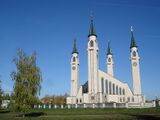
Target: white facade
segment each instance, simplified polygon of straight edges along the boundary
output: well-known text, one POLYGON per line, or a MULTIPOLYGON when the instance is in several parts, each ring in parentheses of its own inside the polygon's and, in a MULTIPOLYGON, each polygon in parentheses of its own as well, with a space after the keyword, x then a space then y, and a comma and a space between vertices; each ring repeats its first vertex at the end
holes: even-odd
POLYGON ((94 95, 99 91, 98 88, 99 87, 98 84, 99 84, 98 81, 98 47, 97 43, 96 36, 89 36, 88 45, 88 50, 87 48, 88 54, 88 79, 89 89, 88 93, 94 95))
POLYGON ((76 49, 76 43, 74 43, 74 46, 75 52, 72 53, 71 62, 71 94, 69 94, 73 97, 76 97, 77 96, 79 84, 78 85, 79 81, 79 60, 78 53, 76 49))
POLYGON ((144 97, 141 93, 141 82, 140 77, 139 58, 137 49, 133 35, 133 31, 130 32, 132 33, 131 40, 131 48, 130 46, 131 52, 131 66, 132 70, 133 86, 133 92, 132 92, 127 83, 125 83, 121 81, 114 77, 114 73, 113 64, 114 64, 110 46, 108 43, 108 48, 106 62, 107 70, 108 71, 104 72, 99 69, 98 60, 98 49, 99 51, 97 40, 97 36, 94 30, 93 21, 94 20, 91 20, 91 24, 90 31, 88 37, 88 45, 87 49, 88 55, 88 80, 84 85, 80 86, 78 86, 79 76, 79 61, 77 49, 76 50, 75 43, 73 49, 71 61, 71 93, 70 97, 67 97, 67 104, 80 104, 101 103, 108 103, 112 102, 119 103, 127 103, 136 104, 142 105, 145 101, 144 97))
POLYGON ((131 47, 131 61, 132 71, 133 85, 133 93, 136 95, 141 95, 141 84, 140 75, 139 60, 140 59, 137 51, 137 47, 133 47, 132 49, 131 47))
POLYGON ((8 108, 8 106, 11 101, 9 100, 2 100, 2 104, 1 107, 4 108, 8 108))

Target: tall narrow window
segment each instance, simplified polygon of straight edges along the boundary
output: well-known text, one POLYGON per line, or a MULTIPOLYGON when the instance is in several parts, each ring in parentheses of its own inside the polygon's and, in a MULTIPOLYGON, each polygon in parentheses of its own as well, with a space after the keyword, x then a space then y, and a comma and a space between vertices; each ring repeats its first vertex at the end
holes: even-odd
POLYGON ((112 94, 111 83, 110 81, 109 84, 109 94, 112 94))
POLYGON ((93 41, 91 39, 90 43, 90 47, 93 47, 94 45, 93 41))
POLYGON ((101 83, 102 93, 104 93, 104 80, 105 79, 101 78, 101 83))
POLYGON ((125 97, 123 97, 123 102, 125 102, 125 97))
POLYGON ((106 94, 108 94, 108 80, 105 81, 106 87, 106 94))
POLYGON ((118 84, 116 87, 116 95, 118 95, 118 84))
POLYGON ((80 104, 82 102, 81 98, 80 100, 80 104))
POLYGON ((109 56, 108 61, 109 62, 111 62, 111 58, 109 56))
POLYGON ((121 88, 119 88, 119 93, 121 96, 122 93, 121 88))
POLYGON ((128 102, 130 102, 130 97, 128 97, 128 102))
POLYGON ((115 84, 113 82, 113 95, 115 95, 115 84))
POLYGON ((123 89, 123 95, 125 95, 125 89, 123 89))
POLYGON ((120 98, 120 102, 122 102, 122 98, 120 98))
POLYGON ((74 58, 73 56, 73 62, 77 61, 76 60, 75 56, 74 58))

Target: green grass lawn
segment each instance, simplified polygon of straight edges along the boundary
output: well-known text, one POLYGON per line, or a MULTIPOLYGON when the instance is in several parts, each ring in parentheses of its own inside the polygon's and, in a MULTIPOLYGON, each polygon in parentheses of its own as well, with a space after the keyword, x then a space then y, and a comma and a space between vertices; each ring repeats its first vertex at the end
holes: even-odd
POLYGON ((152 120, 160 120, 160 108, 152 108, 134 109, 129 109, 119 108, 115 109, 111 108, 106 108, 104 109, 35 109, 29 110, 31 111, 26 114, 26 117, 21 117, 21 113, 17 113, 7 110, 0 110, 0 120, 115 120, 113 119, 124 120, 128 119, 133 120, 138 120, 136 119, 143 120, 147 119, 152 120))

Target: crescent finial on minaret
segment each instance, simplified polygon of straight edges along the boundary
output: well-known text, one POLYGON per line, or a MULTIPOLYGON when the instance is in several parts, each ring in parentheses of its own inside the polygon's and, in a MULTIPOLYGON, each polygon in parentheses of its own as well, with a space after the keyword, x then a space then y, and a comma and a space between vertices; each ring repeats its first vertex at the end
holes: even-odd
POLYGON ((94 35, 92 36, 96 36, 97 37, 96 33, 94 29, 93 20, 93 15, 91 15, 91 20, 89 33, 88 37, 94 35))
POLYGON ((90 19, 91 17, 91 22, 93 22, 93 12, 91 10, 90 19))
POLYGON ((135 31, 134 30, 132 25, 131 28, 131 32, 135 31))

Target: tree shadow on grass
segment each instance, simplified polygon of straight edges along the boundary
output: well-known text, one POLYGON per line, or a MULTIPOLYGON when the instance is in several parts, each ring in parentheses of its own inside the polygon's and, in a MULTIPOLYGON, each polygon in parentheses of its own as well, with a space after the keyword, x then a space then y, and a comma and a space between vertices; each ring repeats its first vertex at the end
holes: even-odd
POLYGON ((16 116, 19 117, 38 117, 44 115, 46 115, 46 113, 42 112, 31 112, 29 113, 23 113, 16 116))
POLYGON ((152 115, 129 115, 132 116, 136 117, 137 120, 160 120, 160 116, 152 115))
POLYGON ((8 113, 12 111, 9 110, 0 110, 0 113, 8 113))

